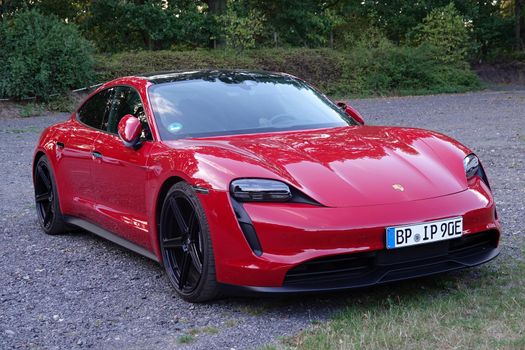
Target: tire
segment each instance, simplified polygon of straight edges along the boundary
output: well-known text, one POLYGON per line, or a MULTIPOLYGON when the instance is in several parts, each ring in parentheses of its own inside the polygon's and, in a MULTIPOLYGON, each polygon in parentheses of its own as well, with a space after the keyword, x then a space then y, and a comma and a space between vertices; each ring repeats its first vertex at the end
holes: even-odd
POLYGON ((33 179, 35 194, 35 201, 38 220, 41 227, 46 234, 53 235, 61 234, 67 232, 67 225, 64 221, 62 214, 60 210, 59 200, 54 173, 49 161, 46 156, 42 156, 38 161, 35 168, 33 179))
POLYGON ((159 237, 163 263, 170 282, 179 296, 189 302, 202 302, 214 299, 220 296, 215 270, 215 261, 208 223, 204 210, 193 188, 185 182, 179 182, 171 187, 165 198, 161 211, 159 237))

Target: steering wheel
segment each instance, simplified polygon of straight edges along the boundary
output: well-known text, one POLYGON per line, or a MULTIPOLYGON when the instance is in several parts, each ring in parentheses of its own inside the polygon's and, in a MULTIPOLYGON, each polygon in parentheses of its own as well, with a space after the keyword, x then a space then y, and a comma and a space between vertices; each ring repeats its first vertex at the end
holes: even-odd
POLYGON ((289 122, 292 122, 296 120, 297 119, 293 116, 285 113, 281 113, 273 116, 269 119, 269 124, 273 126, 275 125, 284 124, 289 124, 289 122), (283 121, 279 122, 277 122, 281 119, 283 121), (285 121, 288 120, 288 123, 285 121))

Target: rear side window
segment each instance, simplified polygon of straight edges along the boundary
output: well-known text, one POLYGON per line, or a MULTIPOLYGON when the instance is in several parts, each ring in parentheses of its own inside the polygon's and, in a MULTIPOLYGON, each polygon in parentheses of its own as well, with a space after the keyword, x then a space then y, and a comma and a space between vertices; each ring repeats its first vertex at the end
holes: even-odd
POLYGON ((147 119, 139 93, 133 88, 125 86, 115 87, 115 91, 113 95, 113 103, 109 111, 108 118, 104 120, 103 129, 111 133, 116 134, 118 133, 118 123, 125 115, 130 114, 136 117, 141 121, 143 132, 142 138, 149 140, 152 139, 147 119))
POLYGON ((82 106, 78 112, 77 116, 80 121, 85 124, 91 127, 98 129, 103 129, 103 122, 109 110, 111 103, 111 97, 114 89, 110 88, 102 91, 98 93, 93 96, 82 106))

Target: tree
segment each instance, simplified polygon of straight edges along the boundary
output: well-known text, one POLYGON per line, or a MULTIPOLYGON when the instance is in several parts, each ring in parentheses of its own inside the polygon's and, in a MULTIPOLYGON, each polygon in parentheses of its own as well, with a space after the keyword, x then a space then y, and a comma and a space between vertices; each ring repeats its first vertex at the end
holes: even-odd
POLYGON ((466 57, 468 36, 466 25, 464 20, 455 7, 453 3, 451 3, 445 7, 433 9, 423 20, 423 23, 415 27, 414 41, 417 45, 428 44, 440 49, 441 54, 438 58, 444 62, 451 63, 461 61, 466 57))
POLYGON ((269 0, 265 1, 251 0, 245 0, 246 6, 250 8, 256 9, 266 17, 266 28, 265 32, 266 40, 271 42, 274 38, 274 32, 280 43, 285 45, 311 47, 326 46, 329 41, 330 35, 330 31, 334 29, 339 20, 339 18, 334 22, 337 13, 326 11, 333 7, 341 1, 329 1, 327 2, 315 0, 269 0))
POLYGON ((166 49, 178 44, 185 44, 201 46, 207 42, 208 36, 205 29, 206 19, 201 2, 192 0, 167 2, 162 0, 127 1, 117 0, 99 0, 92 3, 88 10, 89 15, 83 23, 84 32, 87 37, 95 42, 99 50, 112 52, 125 50, 144 49, 153 50, 166 49))
POLYGON ((240 16, 236 10, 233 2, 231 1, 225 14, 219 17, 219 23, 221 23, 226 37, 226 41, 227 45, 240 52, 246 49, 254 48, 256 43, 256 37, 262 33, 264 17, 259 11, 252 9, 244 16, 240 16))

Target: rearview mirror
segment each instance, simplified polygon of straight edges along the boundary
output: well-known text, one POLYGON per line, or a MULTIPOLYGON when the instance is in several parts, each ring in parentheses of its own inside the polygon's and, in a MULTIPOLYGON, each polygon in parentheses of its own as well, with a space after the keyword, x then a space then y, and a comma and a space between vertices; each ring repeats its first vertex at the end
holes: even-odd
POLYGON ((344 102, 340 101, 336 103, 345 113, 361 125, 364 125, 365 123, 364 119, 358 111, 349 105, 344 102))
POLYGON ((118 124, 118 134, 121 139, 126 147, 137 148, 140 144, 140 138, 142 131, 142 126, 140 120, 131 114, 128 114, 121 118, 118 124))

